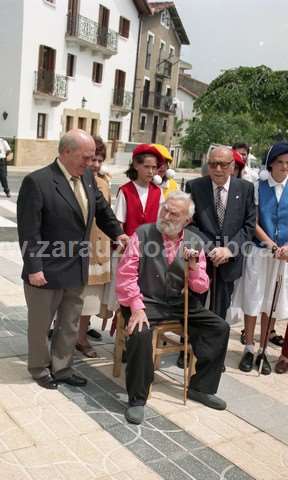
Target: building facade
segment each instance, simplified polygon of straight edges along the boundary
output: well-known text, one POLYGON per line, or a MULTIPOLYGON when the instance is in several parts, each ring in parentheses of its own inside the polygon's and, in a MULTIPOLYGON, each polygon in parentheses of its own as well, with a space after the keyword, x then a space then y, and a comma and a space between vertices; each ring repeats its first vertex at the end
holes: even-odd
POLYGON ((135 87, 134 105, 131 126, 130 140, 134 142, 153 143, 160 143, 170 146, 172 140, 174 119, 177 103, 176 99, 178 79, 181 45, 189 45, 189 40, 175 6, 174 2, 149 2, 153 15, 143 17, 141 32, 139 43, 135 87))
POLYGON ((129 137, 138 40, 141 16, 151 14, 146 0, 28 0, 0 0, 0 58, 4 60, 5 65, 0 74, 0 135, 7 138, 15 137, 15 152, 14 163, 21 165, 46 164, 56 156, 58 142, 61 135, 72 128, 80 128, 90 133, 101 135, 108 144, 108 154, 112 156, 116 147, 120 149, 128 141, 129 137))

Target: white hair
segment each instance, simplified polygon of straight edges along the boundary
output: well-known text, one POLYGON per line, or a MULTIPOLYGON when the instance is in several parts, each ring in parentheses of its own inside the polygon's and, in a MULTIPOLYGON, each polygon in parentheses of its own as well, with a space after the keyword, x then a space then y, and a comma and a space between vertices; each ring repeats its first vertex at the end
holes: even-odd
POLYGON ((189 218, 192 218, 194 214, 195 210, 195 205, 192 199, 191 198, 190 194, 184 192, 179 190, 178 190, 171 192, 168 196, 165 202, 165 204, 168 200, 172 199, 186 203, 188 211, 188 214, 189 218))

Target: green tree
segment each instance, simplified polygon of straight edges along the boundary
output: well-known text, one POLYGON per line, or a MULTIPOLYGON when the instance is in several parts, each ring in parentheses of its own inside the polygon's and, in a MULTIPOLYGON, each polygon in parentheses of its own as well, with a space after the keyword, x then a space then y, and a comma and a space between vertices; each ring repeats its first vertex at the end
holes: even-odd
POLYGON ((199 113, 233 113, 237 114, 242 113, 249 113, 254 120, 263 122, 270 121, 282 128, 287 129, 288 125, 287 113, 288 91, 288 71, 273 71, 265 65, 255 67, 242 67, 228 70, 211 82, 206 92, 196 100, 195 106, 199 113))
POLYGON ((256 123, 251 115, 247 113, 243 114, 225 113, 214 113, 210 114, 205 114, 190 121, 185 133, 181 140, 182 147, 185 153, 198 152, 202 154, 206 152, 211 144, 215 143, 227 145, 231 145, 238 141, 245 141, 254 147, 252 152, 256 155, 261 155, 280 133, 276 124, 269 121, 256 123))

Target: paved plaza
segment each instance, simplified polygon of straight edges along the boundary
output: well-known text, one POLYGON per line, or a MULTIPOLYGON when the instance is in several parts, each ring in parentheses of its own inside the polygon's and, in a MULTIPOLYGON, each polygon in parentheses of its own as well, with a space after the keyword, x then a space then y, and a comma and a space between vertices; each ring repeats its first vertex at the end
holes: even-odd
MULTIPOLYGON (((105 330, 102 342, 94 342, 99 358, 87 359, 76 353, 74 369, 89 380, 86 388, 60 386, 57 392, 42 389, 32 381, 26 369, 27 349, 26 335, 27 315, 20 276, 21 258, 17 243, 15 216, 16 212, 16 191, 9 200, 0 193, 0 444, 0 480, 93 480, 154 480, 158 479, 171 480, 288 480, 288 375, 258 376, 256 370, 247 375, 237 369, 242 349, 239 339, 242 321, 232 326, 225 373, 222 377, 219 394, 228 402, 227 411, 219 412, 189 401, 183 406, 183 372, 175 366, 175 356, 165 357, 157 373, 146 412, 145 423, 139 427, 127 424, 123 415, 127 398, 124 386, 124 366, 120 379, 113 379, 112 372, 114 339, 105 330)), ((269 345, 268 354, 274 367, 280 349, 269 345)), ((277 330, 283 334, 287 322, 280 322, 277 330)), ((101 326, 96 316, 92 323, 97 327, 101 326)))

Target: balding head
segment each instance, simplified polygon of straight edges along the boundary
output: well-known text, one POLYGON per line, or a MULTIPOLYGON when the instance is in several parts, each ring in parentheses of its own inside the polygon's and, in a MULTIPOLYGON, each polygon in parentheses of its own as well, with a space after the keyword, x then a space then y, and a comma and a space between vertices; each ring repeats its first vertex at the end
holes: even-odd
POLYGON ((230 175, 233 174, 234 168, 234 162, 232 152, 228 147, 220 146, 213 149, 210 153, 208 160, 208 174, 213 182, 219 186, 224 185, 227 181, 230 175))
POLYGON ((91 166, 95 153, 95 143, 92 137, 85 131, 78 129, 72 129, 65 134, 60 140, 58 149, 59 153, 59 158, 62 163, 70 174, 73 176, 82 176, 86 168, 91 166))

